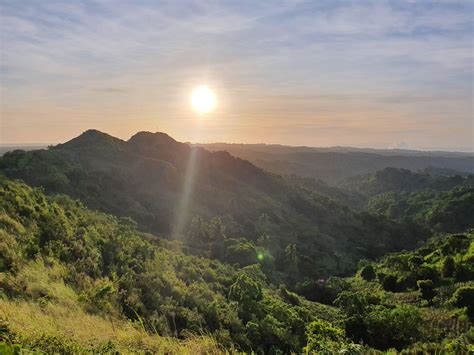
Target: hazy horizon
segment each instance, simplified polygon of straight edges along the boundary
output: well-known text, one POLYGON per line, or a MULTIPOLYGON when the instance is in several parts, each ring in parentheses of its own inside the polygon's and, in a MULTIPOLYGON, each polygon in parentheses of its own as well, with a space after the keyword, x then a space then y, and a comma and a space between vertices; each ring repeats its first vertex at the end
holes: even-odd
MULTIPOLYGON (((302 147, 322 149, 343 148, 352 149, 350 148, 372 150, 397 150, 435 152, 470 153, 474 153, 474 149, 466 147, 464 150, 457 148, 438 149, 434 147, 416 147, 412 148, 408 147, 379 147, 361 146, 339 145, 329 146, 307 145, 298 145, 284 144, 276 142, 247 142, 249 143, 237 142, 211 141, 180 141, 186 143, 200 145, 225 144, 232 145, 268 145, 283 146, 297 148, 302 147)), ((44 147, 51 145, 62 144, 84 133, 85 131, 77 135, 60 142, 24 142, 0 143, 0 147, 44 147)), ((138 131, 127 137, 115 137, 126 141, 131 138, 136 133, 146 131, 138 131)), ((151 133, 163 133, 168 134, 167 132, 157 131, 151 133)), ((100 131, 103 133, 110 134, 106 132, 100 131)), ((173 138, 176 137, 169 135, 173 138)))

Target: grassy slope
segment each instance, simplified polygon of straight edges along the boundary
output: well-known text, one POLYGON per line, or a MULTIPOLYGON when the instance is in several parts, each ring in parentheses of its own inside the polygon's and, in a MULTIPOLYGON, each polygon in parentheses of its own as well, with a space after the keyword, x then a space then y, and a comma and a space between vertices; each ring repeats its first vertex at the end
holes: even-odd
MULTIPOLYGON (((20 344, 22 348, 43 351, 47 353, 59 352, 74 353, 87 351, 92 353, 117 351, 121 353, 142 352, 184 354, 208 353, 213 354, 222 353, 223 349, 211 337, 190 335, 188 339, 182 340, 150 334, 140 328, 140 324, 128 322, 122 319, 106 318, 84 312, 78 304, 73 307, 67 307, 54 303, 40 304, 29 301, 1 299, 0 304, 0 338, 11 344, 20 344)), ((0 344, 0 354, 2 349, 0 344)))

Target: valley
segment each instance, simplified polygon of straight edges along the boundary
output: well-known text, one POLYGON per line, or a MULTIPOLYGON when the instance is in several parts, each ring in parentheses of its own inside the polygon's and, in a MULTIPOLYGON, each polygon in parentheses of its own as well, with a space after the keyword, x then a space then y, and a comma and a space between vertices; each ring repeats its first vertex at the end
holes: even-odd
POLYGON ((284 352, 343 351, 358 353, 373 350, 468 350, 472 337, 471 296, 474 272, 472 265, 474 201, 473 175, 464 174, 435 174, 392 168, 350 178, 332 186, 316 179, 274 175, 226 152, 214 152, 180 143, 164 133, 139 132, 126 142, 92 129, 66 143, 41 150, 7 152, 0 160, 1 182, 1 289, 6 298, 3 302, 3 336, 5 350, 11 343, 26 348, 60 351, 159 350, 167 348, 172 352, 256 351, 266 353, 284 352), (15 319, 7 309, 47 322, 48 317, 59 317, 66 307, 76 310, 76 316, 102 329, 92 348, 82 339, 53 328, 29 335, 27 318, 15 319), (141 344, 127 340, 132 334, 141 344), (106 331, 108 321, 114 328, 106 331), (62 339, 59 346, 52 339, 62 339))

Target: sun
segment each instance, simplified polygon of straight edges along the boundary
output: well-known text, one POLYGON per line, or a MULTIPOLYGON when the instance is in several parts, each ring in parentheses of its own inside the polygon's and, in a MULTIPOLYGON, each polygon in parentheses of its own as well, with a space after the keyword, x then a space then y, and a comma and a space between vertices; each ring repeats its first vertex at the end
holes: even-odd
POLYGON ((194 110, 201 114, 205 114, 211 112, 216 106, 216 97, 213 91, 206 86, 202 85, 193 90, 191 97, 191 103, 194 110))

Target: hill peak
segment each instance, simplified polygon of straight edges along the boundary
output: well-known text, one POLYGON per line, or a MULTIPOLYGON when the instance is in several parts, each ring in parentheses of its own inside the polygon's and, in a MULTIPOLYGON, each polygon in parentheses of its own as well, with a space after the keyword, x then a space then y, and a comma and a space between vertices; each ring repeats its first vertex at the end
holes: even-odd
POLYGON ((64 143, 57 146, 59 148, 78 148, 94 146, 100 145, 101 146, 106 146, 122 144, 124 142, 120 139, 112 136, 108 134, 95 129, 88 129, 80 135, 64 143))
POLYGON ((133 135, 128 141, 129 143, 140 144, 155 145, 170 144, 174 144, 178 142, 167 134, 162 132, 156 132, 154 133, 146 131, 142 131, 133 135))

